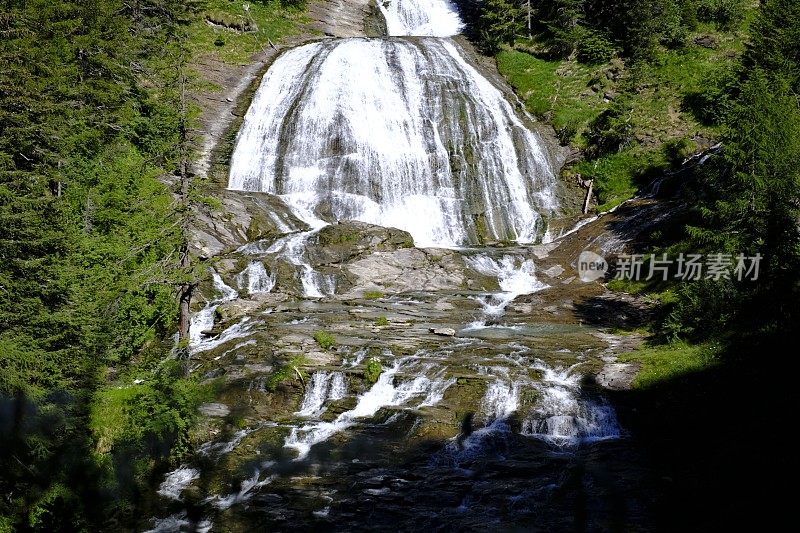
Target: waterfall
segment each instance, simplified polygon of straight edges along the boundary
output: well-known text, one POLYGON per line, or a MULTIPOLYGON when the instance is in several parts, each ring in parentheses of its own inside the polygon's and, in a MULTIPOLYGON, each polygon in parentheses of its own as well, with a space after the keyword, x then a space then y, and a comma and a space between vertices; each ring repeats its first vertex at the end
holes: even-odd
POLYGON ((342 399, 347 395, 347 383, 344 374, 340 372, 334 372, 332 375, 328 392, 328 400, 334 401, 342 399))
MULTIPOLYGON (((332 277, 326 276, 314 270, 306 256, 306 243, 326 224, 322 222, 318 227, 310 231, 292 233, 278 239, 268 246, 262 241, 253 242, 240 247, 237 252, 252 256, 271 256, 273 261, 279 259, 297 267, 298 275, 302 288, 302 295, 309 298, 318 298, 335 293, 335 281, 332 277)), ((272 285, 269 290, 275 287, 275 274, 269 274, 269 280, 264 283, 272 285)), ((239 275, 244 276, 244 272, 239 275)))
POLYGON ((256 470, 252 476, 242 481, 238 492, 233 493, 226 496, 214 495, 205 499, 203 503, 209 503, 220 510, 226 510, 236 503, 240 503, 248 500, 262 487, 269 484, 275 479, 276 475, 270 475, 260 480, 260 471, 256 470))
POLYGON ((276 280, 274 272, 268 272, 262 261, 251 261, 243 271, 236 278, 238 287, 242 289, 246 288, 249 295, 260 293, 268 293, 274 288, 276 280))
POLYGON ((523 259, 508 255, 504 255, 502 259, 498 261, 484 254, 466 258, 467 264, 479 273, 496 278, 502 292, 480 300, 484 314, 490 317, 496 317, 502 315, 508 305, 518 296, 533 293, 549 287, 536 278, 534 261, 527 259, 523 259))
MULTIPOLYGON (((555 178, 539 136, 530 130, 498 89, 465 60, 459 46, 449 39, 424 37, 412 39, 333 39, 300 46, 280 55, 265 75, 239 131, 231 161, 229 188, 233 190, 262 191, 278 195, 302 218, 328 223, 349 219, 410 231, 417 246, 456 247, 494 239, 531 243, 546 230, 542 216, 556 209, 555 178)), ((460 32, 462 24, 451 2, 444 0, 394 0, 381 7, 393 35, 447 36, 460 32)))
POLYGON ((180 500, 180 495, 192 482, 200 477, 200 471, 194 468, 189 467, 185 465, 182 465, 175 470, 169 473, 165 476, 165 480, 161 483, 157 492, 164 497, 175 500, 180 500))
POLYGON ((522 434, 539 438, 556 445, 563 446, 620 437, 620 431, 613 408, 606 402, 583 397, 579 381, 580 375, 572 373, 573 367, 567 369, 553 368, 538 360, 534 367, 542 372, 542 381, 537 384, 540 397, 534 410, 523 423, 522 434))
POLYGON ((476 271, 484 275, 496 278, 501 291, 490 295, 481 296, 476 298, 481 305, 483 317, 465 326, 464 331, 471 331, 494 327, 510 327, 504 326, 490 325, 489 320, 496 320, 504 314, 507 306, 519 296, 536 292, 546 289, 548 285, 538 280, 535 274, 535 265, 533 260, 505 254, 499 261, 485 254, 479 254, 469 257, 465 257, 466 264, 476 271))
POLYGON ((210 349, 210 344, 208 340, 204 340, 204 332, 213 328, 216 309, 219 305, 233 300, 238 297, 238 292, 231 287, 225 284, 221 277, 213 268, 211 270, 214 289, 222 295, 220 297, 210 300, 205 307, 193 315, 190 320, 189 335, 189 344, 191 351, 195 352, 210 349))
POLYGON ((284 446, 296 450, 298 454, 296 460, 305 459, 313 445, 325 441, 334 435, 353 426, 361 419, 373 417, 382 407, 401 406, 413 398, 425 395, 425 399, 422 403, 426 405, 433 405, 441 399, 445 388, 454 382, 454 380, 431 379, 423 373, 430 368, 417 369, 414 373, 413 361, 402 359, 395 362, 391 368, 385 368, 375 384, 366 392, 359 397, 356 406, 352 409, 342 413, 332 422, 317 422, 293 428, 290 434, 285 441, 284 446), (402 371, 417 374, 413 379, 401 380, 397 374, 402 371))
POLYGON ((300 416, 309 417, 319 416, 324 410, 323 406, 326 401, 333 401, 341 399, 345 397, 347 390, 344 374, 340 372, 327 372, 322 371, 314 373, 306 389, 302 402, 300 410, 295 413, 300 416))
POLYGON ((393 36, 423 36, 448 37, 460 33, 464 27, 456 8, 450 0, 386 0, 377 2, 386 20, 388 33, 393 36))
MULTIPOLYGON (((486 425, 467 435, 461 435, 446 446, 444 450, 445 457, 452 462, 453 466, 458 466, 461 462, 483 454, 489 449, 504 441, 511 430, 506 420, 520 408, 520 382, 504 378, 497 379, 489 384, 481 402, 481 411, 486 425)), ((493 370, 502 370, 498 368, 493 370)))

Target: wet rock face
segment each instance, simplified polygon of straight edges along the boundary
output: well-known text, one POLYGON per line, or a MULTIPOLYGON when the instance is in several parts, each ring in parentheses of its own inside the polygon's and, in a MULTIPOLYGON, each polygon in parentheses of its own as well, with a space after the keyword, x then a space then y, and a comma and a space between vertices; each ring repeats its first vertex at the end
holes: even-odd
MULTIPOLYGON (((349 221, 336 222, 331 202, 320 202, 314 215, 334 224, 312 228, 295 217, 280 198, 262 193, 223 191, 214 217, 199 212, 194 236, 195 252, 214 266, 216 279, 198 289, 197 316, 205 313, 207 326, 192 347, 191 372, 213 386, 215 403, 202 406, 203 425, 194 436, 201 479, 188 488, 185 497, 217 530, 306 529, 479 529, 492 522, 499 528, 607 529, 609 508, 625 514, 642 507, 634 473, 627 480, 630 448, 618 438, 613 412, 593 387, 584 391, 583 378, 599 373, 595 381, 607 388, 629 388, 635 369, 616 364, 615 355, 630 348, 627 340, 597 332, 613 324, 606 318, 637 307, 608 295, 601 282, 576 282, 574 262, 581 250, 619 251, 647 224, 618 214, 588 225, 562 240, 533 247, 488 241, 504 240, 505 231, 488 232, 490 204, 502 215, 506 203, 471 200, 470 218, 479 234, 472 249, 417 248, 408 231, 349 221), (570 521, 578 504, 587 511, 582 524, 570 521), (377 379, 367 378, 378 367, 377 379), (309 284, 321 290, 311 295, 309 284), (535 280, 547 285, 533 289, 535 280)), ((311 0, 310 19, 325 34, 346 36, 380 31, 380 22, 363 22, 377 8, 373 0, 311 0)), ((550 222, 551 237, 568 232, 574 221, 550 222)), ((463 153, 453 166, 474 161, 475 153, 463 153)), ((650 222, 658 210, 654 207, 642 217, 650 222)), ((636 515, 623 517, 636 529, 636 515)), ((494 67, 475 65, 484 75, 494 67)))
POLYGON ((312 21, 310 27, 328 36, 337 37, 353 37, 368 36, 373 37, 386 35, 386 25, 377 7, 375 0, 315 0, 308 5, 307 14, 312 21))
POLYGON ((255 244, 252 255, 240 250, 216 259, 213 264, 223 280, 203 289, 216 309, 206 348, 192 353, 192 373, 215 386, 214 403, 203 406, 202 426, 194 440, 199 456, 188 465, 201 473, 178 496, 198 509, 218 530, 303 529, 419 529, 420 517, 437 529, 479 529, 490 520, 502 528, 574 529, 575 501, 586 507, 585 528, 603 530, 611 512, 623 513, 614 520, 647 530, 641 473, 634 441, 621 438, 605 390, 629 388, 636 369, 616 362, 616 356, 639 345, 640 337, 607 333, 623 309, 630 316, 638 304, 608 292, 601 282, 576 282, 572 263, 579 251, 614 230, 601 218, 559 241, 543 245, 454 250, 412 248, 407 232, 347 221, 314 231, 290 233, 255 244), (268 252, 280 239, 307 234, 304 248, 310 269, 337 276, 336 293, 305 299, 283 288, 298 284, 298 267, 268 252), (525 261, 535 262, 534 274, 549 287, 510 299, 505 307, 491 304, 502 299, 501 287, 515 295, 514 272, 524 270, 525 261), (268 292, 254 294, 236 280, 256 260, 278 281, 268 292), (364 377, 372 360, 382 367, 377 383, 364 377), (478 270, 487 264, 499 271, 494 276, 478 270), (310 445, 306 459, 297 459, 303 444, 310 445), (322 331, 333 340, 330 344, 319 340, 322 331), (510 256, 512 269, 502 269, 510 256))
POLYGON ((305 229, 306 225, 298 219, 278 197, 256 192, 246 193, 223 190, 218 195, 222 205, 212 213, 202 210, 197 211, 191 233, 192 252, 201 258, 207 258, 224 255, 249 242, 278 236, 289 231, 305 229))
POLYGON ((321 266, 338 263, 343 263, 376 251, 389 252, 404 248, 413 248, 413 239, 408 232, 394 228, 386 228, 356 221, 341 221, 338 223, 327 226, 320 231, 311 251, 312 261, 313 266, 321 266))
POLYGON ((221 403, 205 403, 198 407, 198 410, 201 414, 210 417, 223 417, 227 416, 230 412, 230 408, 226 405, 221 403))
POLYGON ((452 290, 461 288, 467 281, 467 276, 462 258, 452 251, 441 250, 441 256, 436 250, 401 249, 389 252, 376 252, 345 265, 344 276, 350 284, 350 289, 342 297, 348 297, 355 292, 375 289, 393 293, 416 291, 452 290))

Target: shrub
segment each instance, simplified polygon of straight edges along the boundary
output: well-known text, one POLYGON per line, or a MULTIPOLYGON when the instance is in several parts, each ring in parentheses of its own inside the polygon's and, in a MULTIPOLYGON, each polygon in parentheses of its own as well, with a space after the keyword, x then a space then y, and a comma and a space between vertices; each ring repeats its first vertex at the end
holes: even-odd
POLYGON ((383 369, 380 359, 376 357, 372 357, 367 360, 363 374, 365 382, 370 385, 376 383, 382 373, 383 369))
POLYGON ((685 159, 693 153, 696 145, 689 139, 682 137, 683 138, 672 139, 664 143, 663 148, 664 154, 665 156, 672 166, 676 167, 681 165, 685 159))
POLYGON ((742 0, 700 0, 698 7, 698 18, 703 21, 710 22, 714 22, 724 29, 729 29, 744 18, 745 11, 745 7, 742 0))
POLYGON ((386 316, 382 316, 377 319, 376 318, 375 325, 378 326, 385 326, 389 325, 389 321, 386 316))
POLYGON ((683 105, 702 123, 706 125, 719 124, 723 121, 731 102, 731 97, 735 92, 739 74, 737 69, 726 65, 714 69, 704 76, 701 89, 688 93, 684 98, 683 105))
POLYGON ((714 280, 706 279, 683 285, 678 292, 676 303, 664 321, 663 332, 668 339, 700 340, 725 331, 726 327, 730 325, 739 306, 740 297, 731 281, 726 279, 714 280))
POLYGON ((605 63, 611 60, 615 52, 615 48, 612 42, 604 33, 593 31, 587 31, 577 45, 577 58, 579 62, 591 65, 596 64, 605 63))
POLYGON ((319 330, 313 334, 314 340, 318 343, 320 347, 326 350, 329 349, 335 345, 335 338, 329 333, 323 330, 319 330))
POLYGON ((588 151, 591 157, 598 157, 605 154, 619 151, 628 145, 633 139, 633 127, 631 123, 631 117, 633 109, 630 101, 626 98, 618 98, 612 102, 609 107, 590 123, 586 136, 590 146, 588 151))
POLYGON ((688 26, 692 24, 696 25, 696 17, 683 6, 675 2, 663 2, 660 7, 659 12, 649 24, 645 24, 645 28, 656 35, 658 43, 671 48, 676 48, 684 45, 688 34, 688 26), (689 19, 695 18, 694 24, 690 19, 688 24, 686 18, 687 14, 689 19))

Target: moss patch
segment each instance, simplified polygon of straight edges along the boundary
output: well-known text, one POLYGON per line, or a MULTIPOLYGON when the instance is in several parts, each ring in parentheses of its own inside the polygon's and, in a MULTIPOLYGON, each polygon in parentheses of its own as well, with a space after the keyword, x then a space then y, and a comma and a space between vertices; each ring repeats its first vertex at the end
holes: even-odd
POLYGON ((323 330, 319 330, 314 333, 313 337, 320 347, 326 350, 330 349, 332 347, 336 344, 335 339, 331 334, 323 330))

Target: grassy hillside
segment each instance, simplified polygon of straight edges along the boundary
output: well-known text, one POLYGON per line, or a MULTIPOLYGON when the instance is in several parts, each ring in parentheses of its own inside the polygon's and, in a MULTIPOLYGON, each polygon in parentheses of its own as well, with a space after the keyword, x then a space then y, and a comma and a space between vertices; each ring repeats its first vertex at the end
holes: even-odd
POLYGON ((530 39, 518 38, 498 51, 496 57, 499 69, 517 91, 531 113, 553 125, 562 141, 584 151, 582 160, 567 167, 563 172, 568 180, 579 174, 583 179, 594 179, 599 211, 610 209, 631 196, 654 175, 681 161, 687 155, 709 148, 720 135, 720 126, 713 121, 713 110, 706 107, 705 94, 738 64, 756 8, 748 7, 744 17, 731 27, 711 22, 699 23, 684 35, 679 45, 656 45, 647 60, 630 57, 619 49, 603 62, 579 61, 579 54, 573 53, 564 58, 553 57, 551 37, 539 34, 530 39))

